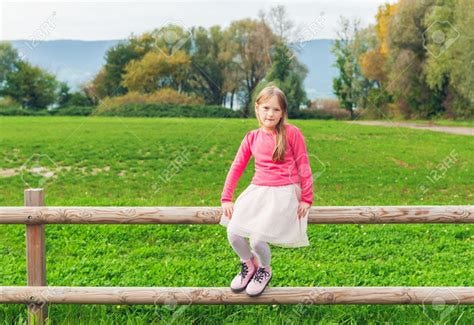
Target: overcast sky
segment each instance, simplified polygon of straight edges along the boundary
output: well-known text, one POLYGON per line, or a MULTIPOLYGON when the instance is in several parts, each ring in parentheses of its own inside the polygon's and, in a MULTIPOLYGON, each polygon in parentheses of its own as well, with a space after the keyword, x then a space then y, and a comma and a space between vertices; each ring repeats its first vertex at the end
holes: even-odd
POLYGON ((64 39, 91 40, 125 39, 132 33, 137 34, 165 25, 169 22, 177 23, 186 28, 193 26, 201 26, 208 27, 214 25, 228 26, 232 21, 244 18, 257 18, 260 9, 267 11, 270 7, 280 4, 285 5, 290 17, 303 31, 301 38, 308 39, 335 38, 339 16, 342 15, 349 18, 360 18, 363 26, 374 22, 374 16, 380 4, 394 1, 371 0, 338 0, 298 1, 251 1, 247 0, 231 1, 142 1, 138 2, 117 0, 88 1, 10 1, 0 0, 0 40, 28 39, 41 40, 64 39))

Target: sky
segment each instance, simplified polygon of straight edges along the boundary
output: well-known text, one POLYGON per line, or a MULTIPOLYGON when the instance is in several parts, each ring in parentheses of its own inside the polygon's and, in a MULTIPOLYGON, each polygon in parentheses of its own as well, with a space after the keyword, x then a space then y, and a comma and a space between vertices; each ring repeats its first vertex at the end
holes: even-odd
POLYGON ((139 34, 172 23, 178 24, 184 28, 195 26, 209 27, 213 25, 228 26, 232 21, 245 18, 258 18, 259 9, 267 12, 273 6, 280 4, 285 6, 290 17, 300 29, 298 40, 319 39, 335 39, 340 15, 350 18, 359 18, 363 27, 373 22, 378 6, 389 1, 385 0, 329 0, 307 1, 260 1, 256 0, 222 1, 128 1, 123 0, 77 1, 18 1, 0 0, 0 40, 53 40, 57 39, 96 40, 125 39, 132 34, 139 34))

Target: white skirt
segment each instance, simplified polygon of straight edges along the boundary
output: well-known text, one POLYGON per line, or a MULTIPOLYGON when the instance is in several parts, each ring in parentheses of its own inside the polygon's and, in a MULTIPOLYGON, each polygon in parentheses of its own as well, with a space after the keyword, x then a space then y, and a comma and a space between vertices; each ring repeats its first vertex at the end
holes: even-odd
POLYGON ((248 238, 254 238, 281 247, 301 247, 310 245, 307 234, 307 223, 309 210, 303 218, 298 219, 297 214, 298 205, 301 198, 301 188, 299 183, 280 186, 266 186, 251 184, 239 195, 234 204, 234 210, 231 219, 222 214, 219 224, 225 226, 229 232, 248 238))

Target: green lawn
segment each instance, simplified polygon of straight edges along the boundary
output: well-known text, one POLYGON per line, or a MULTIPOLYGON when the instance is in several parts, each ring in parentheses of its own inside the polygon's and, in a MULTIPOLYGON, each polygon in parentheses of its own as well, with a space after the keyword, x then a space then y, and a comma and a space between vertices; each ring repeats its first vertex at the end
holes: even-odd
POLYGON ((417 124, 426 125, 448 126, 467 127, 474 127, 474 121, 473 119, 469 120, 455 120, 437 119, 433 119, 428 121, 426 120, 410 120, 394 119, 390 119, 390 121, 405 122, 412 122, 417 124))
MULTIPOLYGON (((23 204, 23 191, 27 183, 33 187, 43 185, 46 192, 46 205, 55 206, 218 206, 226 174, 245 132, 257 127, 256 120, 225 119, 54 117, 2 117, 0 121, 0 176, 0 206, 19 206, 23 204), (37 177, 24 170, 35 166, 35 161, 55 175, 51 177, 37 177)), ((290 122, 300 127, 306 138, 312 169, 316 172, 314 205, 466 205, 473 203, 473 179, 474 151, 472 137, 403 128, 392 128, 357 125, 334 121, 295 121, 290 122)), ((473 228, 467 225, 309 225, 308 230, 311 246, 297 249, 272 247, 273 286, 474 286, 473 228)), ((46 230, 48 285, 95 286, 227 286, 239 269, 238 258, 227 243, 225 228, 219 225, 48 225, 46 230)), ((320 321, 324 323, 386 323, 431 322, 470 324, 474 323, 474 306, 322 306, 179 306, 175 310, 169 306, 149 306, 51 305, 50 314, 54 324, 66 322, 141 323, 177 322, 240 323, 320 321)), ((0 225, 0 285, 26 285, 24 226, 0 225)), ((21 305, 0 305, 0 320, 7 324, 25 322, 25 307, 21 305)), ((253 159, 239 182, 235 197, 248 186, 253 175, 253 159)))

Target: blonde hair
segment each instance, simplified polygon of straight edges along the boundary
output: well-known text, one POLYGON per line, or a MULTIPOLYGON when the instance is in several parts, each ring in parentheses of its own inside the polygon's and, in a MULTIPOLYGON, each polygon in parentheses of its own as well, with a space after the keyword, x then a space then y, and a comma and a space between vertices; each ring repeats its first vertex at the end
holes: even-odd
POLYGON ((262 121, 260 121, 259 115, 257 111, 258 105, 259 105, 269 100, 271 97, 276 96, 283 114, 280 120, 275 128, 276 132, 276 144, 272 156, 272 161, 284 161, 284 158, 286 150, 286 132, 285 125, 287 124, 288 114, 288 105, 286 97, 282 90, 277 87, 273 85, 269 85, 262 89, 257 96, 255 102, 255 113, 260 126, 262 126, 262 121))

